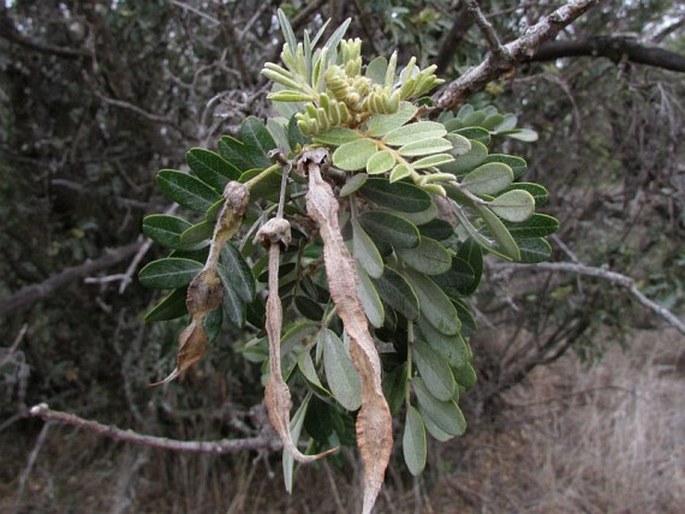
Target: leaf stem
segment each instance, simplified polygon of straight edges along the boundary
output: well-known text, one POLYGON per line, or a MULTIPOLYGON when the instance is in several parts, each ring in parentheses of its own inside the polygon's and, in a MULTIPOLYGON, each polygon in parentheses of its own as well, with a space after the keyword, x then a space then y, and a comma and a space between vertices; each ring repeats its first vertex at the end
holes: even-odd
POLYGON ((413 345, 415 338, 414 329, 414 325, 412 320, 408 320, 407 331, 407 377, 405 391, 405 402, 408 407, 410 404, 410 394, 411 390, 410 385, 412 379, 413 373, 413 366, 412 353, 413 345))
POLYGON ((274 172, 279 170, 283 166, 279 163, 275 163, 265 169, 257 175, 248 180, 244 185, 250 190, 274 172))

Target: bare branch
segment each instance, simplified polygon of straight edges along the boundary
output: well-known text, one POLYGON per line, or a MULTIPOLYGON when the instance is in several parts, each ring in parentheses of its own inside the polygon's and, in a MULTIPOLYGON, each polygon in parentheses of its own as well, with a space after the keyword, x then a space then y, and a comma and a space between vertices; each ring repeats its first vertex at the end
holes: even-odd
POLYGON ((113 266, 135 253, 141 246, 142 242, 136 242, 107 252, 104 256, 92 261, 89 260, 79 265, 68 268, 40 283, 26 286, 8 297, 0 299, 0 315, 5 314, 40 300, 49 296, 62 287, 84 276, 113 266))
POLYGON ((637 287, 634 279, 626 275, 600 268, 588 266, 579 263, 557 262, 544 262, 535 264, 493 263, 490 266, 494 269, 531 269, 557 271, 600 278, 618 286, 623 287, 643 305, 658 315, 682 333, 685 334, 685 324, 669 310, 646 297, 637 287))
POLYGON ((475 92, 483 88, 486 84, 511 70, 513 63, 519 63, 530 59, 534 54, 535 50, 548 40, 556 36, 561 30, 602 0, 573 0, 553 12, 528 29, 522 36, 503 46, 512 59, 502 59, 491 53, 486 60, 440 90, 435 96, 436 110, 445 110, 454 108, 475 92))
MULTIPOLYGON (((6 353, 3 352, 2 357, 0 360, 0 367, 4 366, 10 359, 18 347, 26 333, 29 325, 25 323, 20 330, 12 344, 8 349, 6 353)), ((0 348, 0 350, 4 350, 4 348, 0 348)))
POLYGON ((48 422, 44 424, 36 440, 34 447, 30 453, 28 459, 26 466, 22 472, 14 506, 14 512, 16 513, 20 512, 21 502, 23 498, 27 481, 42 447, 44 444, 51 426, 51 422, 48 422))
POLYGON ((616 62, 624 60, 631 62, 652 66, 679 72, 685 72, 685 56, 658 47, 641 44, 637 39, 613 36, 596 36, 579 40, 549 42, 542 45, 529 60, 532 61, 548 61, 560 58, 585 56, 596 57, 606 57, 616 62))
POLYGON ((276 451, 281 449, 281 443, 273 432, 266 430, 256 437, 241 439, 224 439, 212 441, 183 441, 137 433, 131 429, 125 430, 113 425, 105 425, 95 421, 82 418, 70 413, 50 409, 47 404, 42 403, 33 407, 28 411, 30 416, 39 417, 47 421, 53 421, 78 427, 118 441, 179 452, 200 453, 219 455, 242 452, 250 450, 269 449, 276 451))
POLYGON ((493 26, 486 18, 480 9, 476 0, 464 0, 468 11, 483 34, 495 59, 503 61, 512 60, 511 54, 508 51, 501 43, 499 38, 493 26))

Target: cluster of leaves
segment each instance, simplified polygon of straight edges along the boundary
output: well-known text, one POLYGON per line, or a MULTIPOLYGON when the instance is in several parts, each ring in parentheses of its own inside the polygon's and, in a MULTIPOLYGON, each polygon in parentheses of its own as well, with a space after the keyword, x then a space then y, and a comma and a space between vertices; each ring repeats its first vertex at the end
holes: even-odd
MULTIPOLYGON (((423 94, 437 83, 430 67, 420 72, 411 61, 398 75, 395 57, 376 59, 363 68, 358 41, 343 41, 344 25, 318 50, 313 50, 323 31, 297 45, 287 20, 281 16, 286 42, 282 56, 286 69, 268 63, 263 72, 281 85, 270 97, 296 111, 288 118, 270 118, 266 124, 251 116, 243 121, 237 138, 222 136, 215 152, 195 147, 186 154, 191 173, 162 169, 157 182, 166 196, 194 213, 191 220, 169 215, 151 215, 144 219, 144 234, 171 250, 169 256, 150 263, 140 271, 140 281, 147 286, 173 290, 146 318, 155 321, 192 314, 192 322, 180 336, 175 376, 198 360, 224 323, 249 328, 253 339, 235 344, 249 360, 262 364, 265 378, 274 375, 273 361, 280 362, 283 384, 307 391, 291 422, 288 417, 287 440, 296 444, 304 428, 317 449, 353 443, 356 412, 364 405, 364 373, 351 353, 358 340, 331 283, 348 252, 356 272, 356 290, 346 293, 360 303, 382 368, 383 407, 395 416, 404 413, 403 452, 410 473, 420 474, 426 463, 426 433, 441 441, 463 434, 467 424, 458 404, 461 395, 477 381, 468 340, 476 326, 466 298, 476 290, 482 274, 484 251, 512 260, 535 262, 549 257, 550 248, 544 237, 557 230, 556 219, 533 211, 545 202, 548 192, 540 185, 520 181, 527 169, 522 158, 487 151, 494 136, 534 139, 533 132, 516 128, 516 116, 500 114, 493 106, 479 109, 467 104, 456 113, 444 113, 435 121, 422 119, 426 111, 406 99, 423 94), (334 221, 311 215, 312 180, 290 171, 285 161, 296 162, 317 147, 332 157, 316 163, 335 198, 334 221), (288 222, 287 237, 281 235, 277 277, 270 275, 269 254, 253 239, 276 210, 288 222), (274 285, 268 295, 279 295, 278 324, 266 299, 266 278, 274 285), (248 194, 244 211, 230 210, 237 189, 248 194), (344 243, 331 260, 332 230, 344 243), (349 85, 343 96, 331 77, 349 85), (199 289, 207 301, 198 308, 199 289), (272 162, 276 150, 284 163, 272 162), (219 279, 223 292, 215 290, 219 279)), ((288 489, 292 478, 292 453, 283 456, 288 489)), ((290 409, 288 394, 280 408, 290 409)))

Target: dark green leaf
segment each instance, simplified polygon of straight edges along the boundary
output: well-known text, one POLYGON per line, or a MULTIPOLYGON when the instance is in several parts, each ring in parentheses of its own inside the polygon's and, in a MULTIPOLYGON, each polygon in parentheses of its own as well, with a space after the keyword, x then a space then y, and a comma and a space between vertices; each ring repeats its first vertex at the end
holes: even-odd
POLYGON ((472 141, 472 146, 474 142, 486 145, 490 144, 491 138, 489 131, 480 127, 468 126, 463 126, 465 127, 452 131, 452 133, 460 135, 472 141))
POLYGON ((177 318, 187 314, 186 301, 186 296, 187 292, 186 288, 180 288, 174 290, 162 300, 145 315, 144 320, 147 322, 152 322, 169 320, 177 318))
POLYGON ((256 293, 255 279, 249 266, 241 254, 235 247, 232 242, 226 244, 221 253, 221 261, 225 268, 227 277, 230 277, 233 287, 243 301, 250 304, 256 293))
POLYGON ((475 279, 475 274, 473 269, 469 263, 458 256, 453 256, 450 269, 445 273, 432 277, 435 283, 450 297, 457 297, 461 295, 468 295, 474 292, 477 284, 474 285, 475 279))
POLYGON ((450 336, 443 334, 434 328, 423 315, 419 319, 418 323, 420 332, 425 340, 431 347, 434 350, 442 356, 450 366, 461 366, 466 362, 469 356, 467 346, 462 336, 458 333, 450 336))
POLYGON ((478 211, 486 224, 489 232, 498 244, 499 248, 505 255, 511 259, 516 260, 520 259, 520 250, 514 239, 507 229, 503 222, 488 208, 478 205, 478 211))
POLYGON ((221 331, 222 326, 223 316, 222 309, 217 308, 206 316, 204 320, 204 326, 209 342, 213 342, 218 336, 221 331))
POLYGON ((372 239, 384 241, 396 248, 412 248, 418 246, 420 241, 420 235, 417 227, 403 217, 388 212, 378 211, 369 211, 364 213, 359 217, 359 221, 363 228, 371 235, 372 239))
POLYGON ((527 172, 527 163, 523 158, 504 154, 491 154, 486 157, 485 163, 503 163, 510 167, 513 172, 514 180, 518 180, 527 172))
POLYGON ((229 320, 238 328, 242 327, 245 317, 245 304, 236 290, 233 281, 233 277, 227 274, 225 266, 221 266, 216 267, 224 287, 223 306, 224 312, 229 320))
POLYGON ((544 205, 547 201, 549 194, 546 188, 540 185, 535 183, 523 182, 515 182, 506 190, 520 189, 524 190, 528 192, 534 197, 535 201, 535 206, 540 207, 544 205))
POLYGON ((186 154, 186 161, 194 173, 203 181, 221 192, 229 181, 238 179, 240 172, 236 167, 225 160, 218 154, 208 150, 200 148, 191 148, 186 154))
POLYGON ((552 249, 548 242, 544 239, 540 238, 529 238, 525 239, 519 239, 518 244, 521 250, 521 257, 520 262, 525 263, 536 263, 546 261, 550 258, 552 249))
POLYGON ((440 400, 445 401, 451 400, 455 393, 456 383, 449 365, 442 355, 437 352, 427 343, 419 339, 415 341, 412 346, 414 360, 418 370, 427 388, 433 396, 440 400))
POLYGON ((406 318, 410 320, 417 319, 419 312, 419 303, 415 293, 403 277, 391 268, 386 267, 382 276, 378 279, 371 279, 381 298, 391 307, 406 318))
POLYGON ((321 305, 307 296, 301 295, 296 295, 294 301, 295 305, 300 314, 307 318, 315 321, 319 321, 323 318, 324 310, 321 305))
POLYGON ((193 243, 186 243, 181 241, 181 236, 191 225, 188 221, 175 216, 160 214, 154 214, 145 217, 143 220, 143 233, 156 242, 168 248, 184 250, 192 250, 204 247, 209 242, 193 243))
POLYGON ((335 333, 328 329, 324 329, 319 336, 317 344, 323 345, 323 354, 324 366, 327 382, 334 397, 346 410, 353 411, 359 409, 361 402, 361 385, 359 377, 350 357, 348 351, 343 342, 335 333))
POLYGON ((358 285, 358 291, 361 303, 367 318, 374 328, 380 328, 383 324, 385 314, 383 304, 377 291, 367 273, 358 265, 357 270, 359 280, 358 285))
POLYGON ((187 285, 202 269, 202 264, 194 260, 179 258, 167 258, 156 260, 151 262, 141 269, 138 276, 140 281, 144 286, 153 288, 168 289, 180 288, 187 285))
POLYGON ((383 272, 383 260, 376 246, 372 240, 357 221, 352 219, 353 239, 353 255, 364 269, 371 277, 376 278, 380 277, 383 272))
POLYGON ((474 293, 480 281, 483 270, 483 263, 482 248, 472 239, 470 238, 463 242, 460 246, 456 255, 468 263, 474 275, 474 279, 470 287, 465 287, 461 292, 467 296, 474 293))
POLYGON ((467 303, 461 299, 451 298, 452 302, 458 313, 459 318, 461 322, 461 334, 466 338, 472 337, 476 330, 476 322, 467 303))
POLYGON ((455 367, 453 370, 454 377, 459 385, 465 388, 470 388, 474 386, 477 380, 477 376, 475 371, 472 365, 468 362, 464 362, 461 366, 455 367))
POLYGON ((421 237, 419 245, 414 248, 397 248, 397 255, 407 264, 414 269, 428 275, 438 275, 444 273, 450 269, 451 265, 451 255, 441 243, 433 239, 426 237, 421 237))
POLYGON ((382 388, 392 414, 395 415, 404 403, 406 395, 407 382, 406 371, 406 365, 402 364, 387 372, 383 373, 382 382, 382 388))
POLYGON ((553 233, 559 228, 559 222, 551 216, 545 214, 535 213, 527 220, 519 223, 509 222, 503 222, 513 237, 517 239, 543 237, 553 233))
POLYGON ((427 276, 407 269, 403 274, 414 291, 419 301, 421 313, 437 330, 447 335, 452 335, 458 333, 461 325, 456 309, 442 290, 427 276))
POLYGON ((160 171, 157 175, 157 182, 164 195, 169 199, 178 203, 178 204, 191 210, 204 213, 213 203, 220 199, 220 195, 213 189, 197 178, 189 174, 174 170, 165 169, 160 171))
POLYGON ((441 171, 452 173, 458 176, 460 176, 472 170, 484 162, 487 156, 488 151, 486 146, 477 141, 471 141, 471 150, 465 154, 457 156, 453 162, 440 166, 441 171))
POLYGON ((184 232, 180 234, 180 240, 183 244, 192 245, 197 244, 204 241, 209 242, 213 234, 214 227, 215 223, 205 220, 195 225, 189 226, 184 232))
POLYGON ((408 469, 412 475, 417 476, 421 474, 426 464, 427 448, 426 433, 423 420, 419 412, 413 406, 409 405, 407 411, 402 442, 403 456, 408 469))
POLYGON ((219 141, 217 147, 220 155, 228 162, 234 166, 240 171, 243 172, 253 167, 252 161, 250 157, 249 152, 245 145, 240 141, 230 136, 224 135, 219 141))
POLYGON ((454 233, 454 229, 450 223, 441 219, 433 219, 425 224, 421 224, 418 228, 422 236, 429 237, 441 241, 450 238, 454 233))
POLYGON ((269 151, 276 148, 276 143, 263 122, 254 116, 248 116, 242 123, 239 130, 240 135, 251 161, 253 167, 261 168, 265 168, 273 164, 267 155, 269 151))
POLYGON ((464 434, 466 427, 466 421, 461 411, 457 405, 453 400, 447 401, 440 401, 431 394, 420 377, 414 377, 412 381, 413 387, 416 394, 419 405, 419 409, 425 418, 429 418, 440 429, 448 434, 458 436, 464 434))
POLYGON ((380 178, 369 178, 360 190, 360 193, 369 200, 380 206, 404 212, 421 212, 430 208, 432 201, 430 195, 418 187, 408 183, 404 182, 389 183, 388 179, 380 178))

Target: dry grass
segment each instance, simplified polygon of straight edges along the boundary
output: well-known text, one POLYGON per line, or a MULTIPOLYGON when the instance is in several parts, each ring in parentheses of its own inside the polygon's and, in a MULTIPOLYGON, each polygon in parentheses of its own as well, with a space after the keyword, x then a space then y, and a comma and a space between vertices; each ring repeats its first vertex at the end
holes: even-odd
POLYGON ((685 373, 676 365, 683 348, 683 338, 673 331, 647 332, 640 334, 626 353, 615 347, 595 366, 588 368, 570 354, 550 367, 536 370, 525 382, 509 392, 505 398, 511 407, 498 418, 495 429, 475 429, 471 437, 460 442, 455 450, 464 452, 453 474, 443 479, 432 495, 434 512, 599 513, 677 513, 685 503, 685 373))

